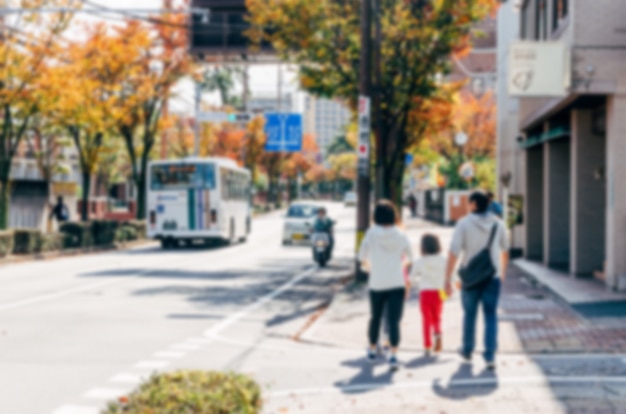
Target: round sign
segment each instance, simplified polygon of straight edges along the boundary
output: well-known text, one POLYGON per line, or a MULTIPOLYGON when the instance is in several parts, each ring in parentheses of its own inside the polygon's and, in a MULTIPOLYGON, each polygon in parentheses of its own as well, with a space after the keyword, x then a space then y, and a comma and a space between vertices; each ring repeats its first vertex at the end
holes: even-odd
POLYGON ((358 151, 360 155, 366 155, 367 153, 367 146, 364 144, 360 144, 362 145, 359 145, 358 151))
POLYGON ((463 132, 458 132, 455 136, 455 141, 456 145, 461 146, 463 146, 467 143, 468 139, 468 135, 463 132))

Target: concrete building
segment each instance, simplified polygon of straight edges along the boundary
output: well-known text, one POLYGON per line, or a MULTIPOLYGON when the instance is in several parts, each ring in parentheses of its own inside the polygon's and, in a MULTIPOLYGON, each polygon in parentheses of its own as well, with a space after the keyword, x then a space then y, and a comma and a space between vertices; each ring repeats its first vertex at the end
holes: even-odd
POLYGON ((303 120, 305 133, 309 133, 314 135, 321 153, 326 158, 328 146, 339 136, 345 134, 345 128, 349 123, 351 118, 351 114, 348 108, 338 101, 318 98, 307 95, 304 98, 304 111, 303 120))
POLYGON ((523 249, 526 257, 542 263, 547 267, 563 270, 573 275, 588 276, 595 274, 603 280, 608 289, 626 290, 626 186, 623 182, 626 172, 626 2, 611 0, 525 0, 520 3, 520 38, 526 41, 535 42, 557 41, 565 44, 571 76, 571 85, 562 97, 519 98, 519 152, 513 149, 513 135, 507 127, 505 146, 501 147, 501 160, 524 187, 525 208, 523 249))

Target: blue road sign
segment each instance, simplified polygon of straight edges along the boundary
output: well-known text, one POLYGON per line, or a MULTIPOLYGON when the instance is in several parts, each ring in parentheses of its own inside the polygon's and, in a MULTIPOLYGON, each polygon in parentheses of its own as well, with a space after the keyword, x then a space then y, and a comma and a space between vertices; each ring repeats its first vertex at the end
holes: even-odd
POLYGON ((296 152, 302 150, 302 117, 300 114, 288 113, 268 113, 264 115, 266 118, 265 131, 267 138, 265 150, 269 152, 296 152))
POLYGON ((406 153, 405 156, 405 164, 407 167, 411 166, 412 163, 414 158, 412 154, 408 153, 406 153))

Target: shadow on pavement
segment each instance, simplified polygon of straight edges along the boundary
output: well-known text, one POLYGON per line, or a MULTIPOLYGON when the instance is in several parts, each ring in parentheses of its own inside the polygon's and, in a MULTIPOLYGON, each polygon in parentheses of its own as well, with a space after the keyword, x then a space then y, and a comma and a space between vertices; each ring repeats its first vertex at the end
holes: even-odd
POLYGON ((338 388, 345 394, 356 394, 368 392, 388 386, 392 383, 393 377, 396 371, 390 369, 386 370, 383 374, 375 375, 374 369, 382 363, 386 363, 381 358, 377 363, 373 363, 366 358, 362 357, 357 359, 344 361, 342 365, 359 369, 358 373, 348 380, 335 382, 334 386, 338 388))
POLYGON ((431 365, 436 365, 443 364, 450 361, 450 359, 443 359, 439 357, 435 356, 427 356, 425 355, 414 359, 408 362, 405 366, 405 368, 413 369, 420 368, 431 365))
POLYGON ((440 397, 452 400, 466 400, 473 397, 480 397, 489 395, 496 391, 499 385, 496 372, 485 369, 477 375, 473 375, 473 368, 471 364, 461 364, 458 369, 451 377, 447 385, 442 387, 440 378, 433 381, 432 389, 435 394, 440 397))

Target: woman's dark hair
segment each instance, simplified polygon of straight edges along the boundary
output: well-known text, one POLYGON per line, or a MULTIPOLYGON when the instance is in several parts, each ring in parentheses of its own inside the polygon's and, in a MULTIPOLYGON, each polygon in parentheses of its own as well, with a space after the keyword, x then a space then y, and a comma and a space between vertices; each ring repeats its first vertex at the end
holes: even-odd
POLYGON ((421 252, 423 256, 430 255, 435 255, 441 253, 441 248, 440 243, 438 237, 432 234, 425 234, 421 240, 421 252))
POLYGON ((470 203, 474 203, 476 207, 474 213, 481 214, 485 213, 489 206, 490 202, 488 198, 484 192, 476 191, 470 195, 469 200, 470 203))
POLYGON ((398 215, 396 209, 396 208, 392 202, 388 200, 381 200, 377 202, 374 212, 374 222, 378 225, 387 226, 396 224, 398 215))

